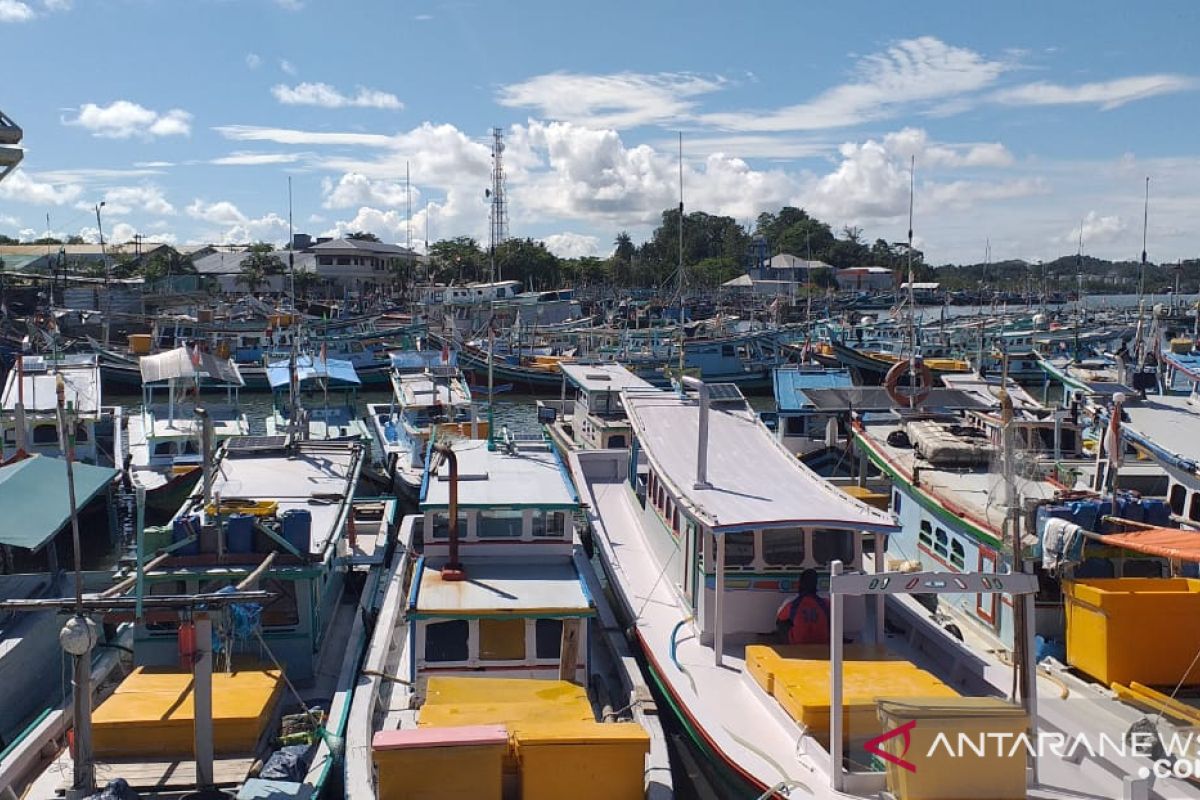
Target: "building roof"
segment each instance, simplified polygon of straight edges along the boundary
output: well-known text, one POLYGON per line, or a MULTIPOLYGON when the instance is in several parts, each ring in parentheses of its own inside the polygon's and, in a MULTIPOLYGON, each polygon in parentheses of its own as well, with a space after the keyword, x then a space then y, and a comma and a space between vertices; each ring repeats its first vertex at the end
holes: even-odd
MULTIPOLYGON (((34 456, 0 467, 0 506, 5 510, 0 516, 0 544, 37 551, 71 520, 65 460, 39 455, 34 456)), ((107 487, 117 474, 115 469, 75 462, 72 468, 77 507, 82 508, 107 487)))
POLYGON ((197 273, 210 275, 219 274, 236 274, 241 272, 241 263, 248 254, 248 250, 239 250, 231 252, 217 252, 195 259, 193 263, 197 273))
POLYGON ((3 395, 2 408, 6 411, 13 411, 22 393, 25 411, 54 411, 57 407, 56 383, 58 375, 62 375, 65 388, 65 403, 73 405, 76 414, 93 415, 99 412, 101 401, 100 371, 95 357, 90 355, 62 355, 57 360, 39 356, 24 356, 23 361, 23 372, 22 389, 18 390, 18 370, 15 366, 9 372, 3 395))
POLYGON ((366 240, 350 239, 334 239, 312 245, 309 249, 319 252, 353 250, 364 251, 374 253, 410 256, 416 256, 416 252, 398 245, 366 240))
POLYGON ((831 369, 788 366, 775 368, 773 375, 774 393, 778 412, 793 412, 813 409, 813 403, 806 394, 806 390, 833 388, 845 388, 854 385, 848 369, 831 369))
POLYGON ((767 262, 766 266, 772 269, 828 269, 832 266, 819 260, 806 260, 790 254, 782 253, 774 256, 767 262))
POLYGON ((422 562, 422 572, 415 580, 417 586, 414 601, 409 607, 410 618, 481 616, 499 615, 504 616, 522 615, 542 617, 577 617, 595 615, 595 610, 572 561, 521 563, 474 562, 464 558, 463 565, 468 580, 448 582, 442 579, 440 570, 422 562))
MULTIPOLYGON (((912 288, 916 290, 937 291, 940 287, 940 282, 916 282, 915 280, 912 284, 912 288)), ((901 289, 905 289, 909 288, 909 282, 906 281, 901 284, 901 289)))
POLYGON ((639 444, 660 476, 674 487, 674 491, 701 521, 718 533, 760 528, 808 526, 854 530, 890 531, 897 527, 891 516, 857 501, 826 482, 779 445, 757 419, 743 399, 735 404, 717 403, 710 409, 707 455, 707 487, 696 488, 700 407, 696 398, 675 393, 626 391, 623 400, 639 444))
POLYGON ((237 364, 231 359, 220 359, 209 353, 191 350, 184 345, 169 351, 141 357, 139 363, 143 384, 179 379, 198 379, 202 382, 207 380, 226 385, 245 386, 237 364))
POLYGON ((99 244, 34 244, 0 245, 0 256, 36 256, 55 255, 61 251, 69 257, 100 257, 104 255, 111 257, 138 253, 142 256, 147 256, 162 248, 171 248, 169 244, 161 243, 142 242, 139 247, 130 242, 121 244, 106 243, 103 250, 99 244))
MULTIPOLYGON (((545 444, 523 446, 510 453, 501 443, 489 452, 487 440, 465 440, 453 443, 459 471, 458 502, 461 508, 574 508, 578 506, 578 498, 561 461, 553 450, 545 444)), ((420 508, 447 508, 449 503, 449 466, 443 459, 441 464, 427 472, 420 508)))
POLYGON ((651 384, 633 373, 621 364, 611 363, 589 365, 572 363, 562 363, 559 370, 564 374, 569 382, 587 392, 610 391, 619 391, 626 388, 652 388, 651 384))

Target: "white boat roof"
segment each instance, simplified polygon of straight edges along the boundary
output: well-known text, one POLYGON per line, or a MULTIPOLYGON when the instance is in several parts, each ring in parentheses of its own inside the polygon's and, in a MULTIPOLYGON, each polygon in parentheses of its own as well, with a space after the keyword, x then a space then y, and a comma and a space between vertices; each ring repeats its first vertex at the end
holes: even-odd
POLYGON ((602 391, 618 391, 628 388, 652 388, 651 384, 633 373, 622 365, 617 363, 591 364, 564 363, 560 365, 561 371, 571 383, 587 392, 602 391))
MULTIPOLYGON (((982 377, 975 373, 963 373, 961 374, 948 374, 941 377, 943 384, 948 388, 957 390, 976 398, 990 406, 999 407, 998 394, 1001 382, 1000 376, 982 377)), ((1007 382, 1006 387, 1015 408, 1042 409, 1043 405, 1036 400, 1025 388, 1010 378, 1007 382)))
MULTIPOLYGON (((34 356, 25 356, 23 363, 23 401, 26 411, 35 412, 54 411, 57 406, 56 383, 58 374, 63 377, 65 388, 65 403, 73 405, 76 415, 97 415, 100 409, 101 398, 100 369, 94 356, 62 356, 57 360, 34 356)), ((14 411, 20 395, 18 388, 18 370, 15 365, 8 373, 3 398, 3 410, 14 411)))
POLYGON ((232 359, 221 359, 209 353, 192 351, 184 345, 169 351, 140 357, 139 367, 143 383, 151 383, 183 378, 189 379, 194 378, 211 380, 217 383, 244 387, 244 381, 236 364, 232 359))
POLYGON ((432 407, 437 405, 454 406, 467 405, 470 401, 470 395, 460 374, 450 378, 439 379, 427 374, 402 374, 396 376, 394 385, 400 402, 404 408, 432 407))
POLYGON ((566 558, 562 560, 512 564, 464 559, 462 563, 467 580, 450 582, 442 580, 440 568, 424 563, 416 596, 416 608, 410 607, 410 613, 420 617, 499 614, 504 615, 522 614, 533 616, 590 616, 595 612, 573 562, 566 558))
POLYGON ((1123 409, 1130 420, 1122 425, 1150 440, 1167 452, 1183 459, 1200 462, 1200 408, 1187 396, 1152 396, 1138 402, 1124 404, 1123 409))
MULTIPOLYGON (((575 508, 578 504, 577 495, 558 456, 548 444, 525 445, 511 453, 498 441, 494 451, 489 451, 487 440, 461 440, 453 443, 459 471, 458 501, 459 507, 489 508, 575 508)), ((447 508, 449 503, 449 464, 442 458, 442 463, 427 474, 421 501, 421 508, 447 508)))
POLYGON ((870 507, 846 495, 813 472, 780 446, 765 428, 757 423, 754 413, 742 400, 734 405, 719 403, 710 408, 707 477, 710 488, 696 488, 699 403, 693 396, 683 397, 673 392, 627 392, 623 394, 624 404, 641 447, 662 477, 669 482, 703 522, 717 532, 772 527, 809 526, 855 530, 889 531, 898 528, 891 515, 870 507))
MULTIPOLYGON (((143 416, 148 416, 152 424, 149 433, 154 439, 181 438, 198 437, 201 433, 200 421, 191 413, 191 406, 177 405, 174 417, 169 416, 169 406, 157 404, 146 409, 143 416)), ((212 424, 215 439, 219 440, 233 436, 249 434, 247 415, 239 409, 229 406, 213 406, 205 406, 212 424)))

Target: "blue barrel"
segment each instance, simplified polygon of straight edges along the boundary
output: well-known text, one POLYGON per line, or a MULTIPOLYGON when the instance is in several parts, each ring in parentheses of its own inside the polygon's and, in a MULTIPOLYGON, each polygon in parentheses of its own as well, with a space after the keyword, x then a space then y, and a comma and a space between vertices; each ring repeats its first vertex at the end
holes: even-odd
POLYGON ((311 535, 311 513, 305 509, 291 509, 284 512, 281 517, 282 523, 282 536, 303 555, 309 554, 311 535))
POLYGON ((233 514, 227 519, 225 528, 226 538, 226 548, 229 553, 254 553, 254 516, 242 514, 233 514))
POLYGON ((185 556, 200 555, 199 535, 202 527, 200 515, 190 515, 185 517, 178 517, 173 521, 172 534, 172 542, 179 542, 191 535, 197 535, 197 540, 171 552, 177 555, 185 556), (191 527, 188 529, 189 522, 191 527))

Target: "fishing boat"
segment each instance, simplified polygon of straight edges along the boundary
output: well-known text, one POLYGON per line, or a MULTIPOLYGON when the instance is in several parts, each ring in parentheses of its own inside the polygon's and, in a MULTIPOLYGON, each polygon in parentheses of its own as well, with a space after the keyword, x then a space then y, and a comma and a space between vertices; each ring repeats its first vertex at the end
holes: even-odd
POLYGON ((153 518, 163 515, 170 516, 179 508, 200 477, 201 430, 194 411, 200 390, 224 390, 226 403, 204 403, 211 421, 215 444, 250 433, 248 418, 238 405, 238 392, 244 384, 237 366, 231 359, 222 360, 195 347, 181 346, 173 350, 142 357, 139 362, 143 394, 141 410, 126 417, 127 460, 123 466, 133 486, 145 490, 145 510, 153 518), (166 403, 155 402, 155 391, 166 391, 166 403))
POLYGON ((63 457, 57 425, 57 384, 60 379, 65 387, 66 400, 75 421, 75 452, 80 460, 88 463, 114 465, 114 428, 120 424, 121 408, 103 405, 99 364, 96 357, 88 354, 21 355, 7 377, 0 406, 0 449, 7 455, 17 452, 63 457))
POLYGON ((366 417, 378 448, 381 469, 391 476, 396 492, 411 498, 417 497, 426 469, 426 459, 430 439, 435 431, 473 438, 487 438, 488 423, 478 419, 472 403, 472 393, 458 365, 456 352, 445 347, 441 349, 392 353, 392 377, 393 399, 391 403, 368 403, 366 417))
POLYGON ((562 366, 562 397, 559 401, 537 400, 539 422, 543 424, 547 433, 562 453, 573 448, 596 449, 628 447, 632 437, 630 426, 621 401, 621 391, 631 388, 654 388, 649 383, 619 364, 571 364, 562 366), (567 400, 568 392, 574 396, 567 400))
MULTIPOLYGON (((883 383, 888 372, 895 364, 908 360, 908 356, 895 353, 860 350, 838 341, 830 341, 829 348, 840 364, 849 369, 856 375, 858 383, 865 385, 879 385, 883 383)), ((969 363, 964 359, 948 357, 931 357, 922 359, 924 363, 931 371, 935 379, 947 374, 968 372, 971 368, 969 363)))
MULTIPOLYGON (((636 434, 631 450, 572 451, 568 459, 593 531, 597 554, 652 676, 689 741, 696 762, 722 797, 881 797, 1014 797, 1107 798, 1147 787, 1148 758, 1108 754, 1073 760, 1041 756, 1029 766, 1020 751, 1012 761, 984 752, 916 762, 935 755, 925 735, 983 729, 1001 737, 1048 728, 1069 736, 1103 726, 1109 736, 1122 736, 1108 718, 1094 719, 1096 708, 1121 710, 1120 704, 1082 696, 1068 701, 1034 679, 1032 625, 1021 652, 1020 707, 1005 701, 1014 679, 999 655, 972 649, 940 627, 910 593, 1029 597, 1038 589, 1034 576, 987 571, 895 570, 883 553, 897 527, 891 514, 865 506, 809 472, 758 425, 752 412, 731 387, 696 386, 701 395, 626 392, 623 400, 636 434), (779 645, 771 631, 805 570, 815 570, 829 606, 829 644, 779 645), (880 751, 876 743, 904 735, 904 745, 880 751)), ((1181 780, 1154 784, 1165 789, 1192 796, 1181 780)))
POLYGON ((323 349, 320 355, 303 355, 269 364, 267 371, 273 394, 273 411, 266 421, 267 435, 283 435, 291 432, 301 439, 355 441, 362 445, 369 462, 372 442, 371 432, 358 416, 357 405, 361 380, 353 364, 349 361, 331 358, 323 349))
POLYGON ((773 382, 776 407, 773 433, 784 447, 811 466, 832 456, 836 460, 844 450, 848 419, 840 419, 840 414, 819 408, 809 393, 814 390, 851 388, 853 383, 850 371, 844 368, 829 369, 818 365, 787 365, 774 369, 773 382))
MULTIPOLYGON (((36 728, 4 756, 23 765, 23 771, 6 773, 9 787, 24 797, 46 799, 58 796, 66 789, 86 797, 93 782, 103 786, 119 778, 142 797, 176 797, 195 791, 227 790, 253 796, 317 797, 335 785, 350 697, 369 632, 365 622, 374 612, 377 584, 393 536, 394 501, 355 503, 354 491, 363 458, 362 447, 350 442, 288 442, 283 436, 228 439, 212 462, 206 460, 203 489, 180 509, 169 527, 139 532, 136 568, 104 593, 60 601, 132 632, 132 670, 113 685, 98 685, 86 728, 76 713, 73 735, 64 743, 61 728, 36 728)), ((73 639, 65 646, 86 654, 87 643, 73 639)), ((205 431, 205 449, 208 456, 212 432, 205 431)))
POLYGON ((644 684, 578 536, 579 500, 559 458, 544 439, 518 440, 505 432, 494 439, 440 444, 427 466, 417 514, 405 517, 399 534, 403 547, 387 579, 385 598, 354 697, 347 737, 346 790, 349 797, 640 798, 671 798, 673 785, 661 727, 648 686, 644 684))

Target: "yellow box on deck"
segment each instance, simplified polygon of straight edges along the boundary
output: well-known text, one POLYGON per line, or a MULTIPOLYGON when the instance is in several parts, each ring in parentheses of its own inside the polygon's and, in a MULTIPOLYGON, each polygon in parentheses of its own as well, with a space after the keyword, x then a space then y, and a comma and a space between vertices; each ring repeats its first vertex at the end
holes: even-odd
POLYGON ((427 682, 425 702, 418 717, 418 727, 435 727, 490 724, 506 724, 512 730, 527 722, 542 720, 563 721, 594 721, 595 717, 585 689, 565 681, 460 677, 432 677, 427 682))
MULTIPOLYGON (((224 515, 239 514, 261 517, 273 517, 277 514, 279 502, 275 500, 252 500, 231 498, 222 500, 220 507, 220 513, 224 515)), ((213 503, 209 503, 205 508, 206 515, 213 517, 217 516, 218 507, 213 503)))
POLYGON ((372 753, 377 773, 380 800, 500 800, 503 793, 503 763, 509 748, 509 735, 502 725, 491 725, 378 732, 372 741, 372 753))
MULTIPOLYGON (((745 659, 747 671, 767 694, 774 694, 774 677, 777 671, 791 660, 812 660, 829 661, 829 645, 768 645, 748 645, 745 650, 745 659)), ((894 660, 898 657, 885 647, 878 645, 855 645, 844 645, 843 658, 847 661, 867 661, 894 660)))
POLYGON ((1200 643, 1194 620, 1200 617, 1200 580, 1180 578, 1123 578, 1062 581, 1065 603, 1066 653, 1069 664, 1105 684, 1138 682, 1150 685, 1200 684, 1200 667, 1195 667, 1185 676, 1200 643))
MULTIPOLYGON (((93 717, 93 740, 96 756, 105 758, 160 757, 192 758, 194 749, 194 709, 193 676, 189 673, 139 667, 125 679, 113 694, 95 710, 93 717)), ((278 670, 245 670, 232 673, 214 673, 212 677, 213 698, 212 702, 214 751, 221 755, 252 754, 271 721, 282 690, 282 682, 278 670)))
POLYGON ((150 353, 152 348, 152 336, 149 334, 128 334, 127 339, 130 352, 135 355, 146 355, 150 353))
POLYGON ((890 499, 889 494, 874 491, 869 488, 852 485, 838 486, 845 493, 855 498, 868 505, 881 510, 888 510, 890 499))
POLYGON ((1021 708, 998 698, 960 698, 928 702, 879 700, 878 713, 884 730, 894 730, 912 721, 916 722, 909 731, 910 740, 907 752, 902 752, 903 737, 898 735, 880 746, 888 752, 913 764, 915 771, 910 771, 890 762, 886 765, 887 788, 899 800, 1014 800, 1027 797, 1025 748, 1012 748, 1013 737, 1027 731, 1029 719, 1021 708), (988 738, 988 734, 1005 734, 1009 738, 988 738), (959 746, 960 739, 976 746, 959 746), (982 742, 984 755, 977 755, 982 742))
POLYGON ((521 800, 558 800, 565 797, 574 800, 638 800, 644 797, 645 756, 649 752, 650 742, 648 734, 636 723, 602 723, 593 722, 536 722, 525 724, 514 735, 520 774, 521 800))

